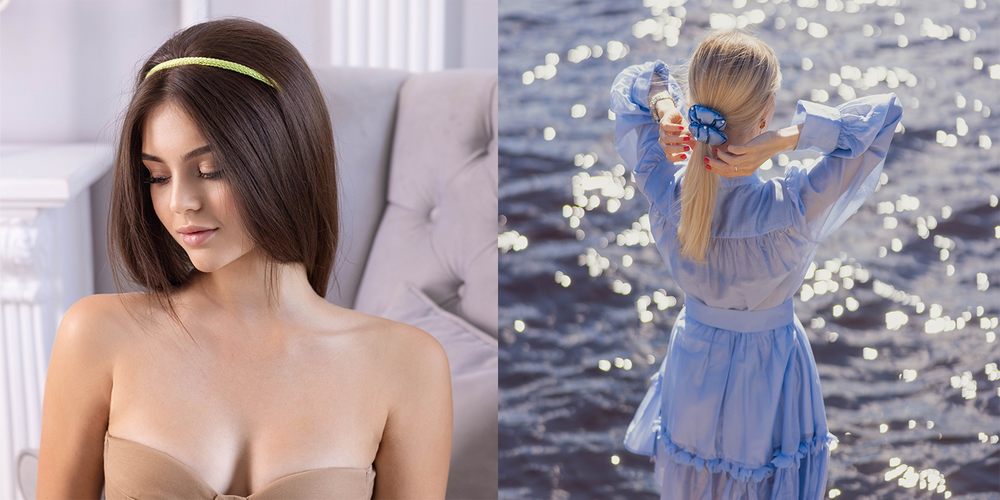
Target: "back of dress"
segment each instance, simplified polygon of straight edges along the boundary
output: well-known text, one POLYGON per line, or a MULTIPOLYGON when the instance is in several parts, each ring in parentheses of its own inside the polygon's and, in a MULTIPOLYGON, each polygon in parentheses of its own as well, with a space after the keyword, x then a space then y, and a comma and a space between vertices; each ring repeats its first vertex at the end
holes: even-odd
POLYGON ((639 188, 650 201, 650 225, 655 241, 675 281, 688 296, 714 307, 741 310, 757 310, 777 307, 796 293, 820 242, 851 216, 876 189, 887 151, 902 112, 895 94, 876 95, 851 101, 835 108, 800 100, 792 125, 804 123, 796 150, 810 149, 824 154, 811 169, 790 167, 783 178, 764 182, 755 173, 746 177, 721 178, 708 252, 703 264, 680 256, 676 234, 680 216, 680 192, 687 164, 670 162, 658 144, 658 127, 647 106, 649 85, 655 71, 668 81, 668 88, 679 108, 684 108, 684 97, 665 64, 660 61, 629 67, 617 77, 611 93, 611 110, 616 114, 616 149, 632 168, 639 188))
POLYGON ((902 111, 894 93, 857 99, 835 108, 799 101, 793 124, 803 124, 796 149, 810 149, 824 154, 811 169, 788 168, 784 177, 765 182, 755 175, 720 179, 709 244, 704 263, 681 256, 676 234, 681 212, 680 195, 687 168, 702 168, 670 162, 658 142, 659 126, 648 110, 649 88, 655 73, 664 79, 679 109, 685 109, 683 94, 661 61, 626 68, 615 80, 611 93, 611 110, 616 116, 616 149, 633 171, 638 186, 650 201, 650 229, 671 275, 687 296, 672 329, 667 354, 626 432, 625 445, 630 451, 656 457, 655 480, 662 486, 661 499, 823 499, 830 451, 838 441, 829 431, 816 363, 805 331, 794 314, 793 300, 820 242, 852 215, 877 187, 885 157, 902 111))

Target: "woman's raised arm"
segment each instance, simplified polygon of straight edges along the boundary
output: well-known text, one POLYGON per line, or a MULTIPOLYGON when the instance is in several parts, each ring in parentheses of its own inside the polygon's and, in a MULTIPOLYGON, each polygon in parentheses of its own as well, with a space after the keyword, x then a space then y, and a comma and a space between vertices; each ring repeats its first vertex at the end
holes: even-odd
POLYGON ((113 347, 108 326, 108 305, 113 298, 105 296, 91 296, 78 301, 65 314, 58 329, 49 365, 45 388, 36 499, 99 499, 104 485, 103 464, 104 439, 108 424, 112 385, 113 347))
POLYGON ((824 154, 809 170, 795 167, 788 170, 783 181, 794 210, 793 219, 800 232, 815 241, 821 241, 846 221, 876 189, 889 146, 902 115, 902 107, 896 94, 891 93, 864 97, 841 104, 835 108, 800 100, 792 124, 803 124, 796 150, 810 149, 824 154))
POLYGON ((649 107, 650 88, 657 82, 664 85, 678 109, 684 109, 684 95, 677 83, 669 73, 667 65, 660 61, 627 67, 616 78, 611 89, 610 109, 615 115, 615 148, 633 172, 638 186, 654 206, 662 207, 668 203, 676 169, 680 165, 669 161, 660 142, 660 127, 651 114, 649 107))
POLYGON ((764 132, 745 144, 736 146, 729 146, 727 151, 721 148, 716 150, 718 159, 709 159, 708 163, 714 173, 726 177, 751 176, 764 162, 777 154, 795 149, 802 129, 802 123, 778 130, 764 132))

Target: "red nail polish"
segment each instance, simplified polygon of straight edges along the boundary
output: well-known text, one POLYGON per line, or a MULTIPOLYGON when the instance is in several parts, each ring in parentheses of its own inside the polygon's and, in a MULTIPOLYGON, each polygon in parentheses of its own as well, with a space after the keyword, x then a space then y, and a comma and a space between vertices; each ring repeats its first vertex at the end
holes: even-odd
POLYGON ((690 141, 690 137, 683 137, 682 140, 685 141, 690 141))
POLYGON ((684 129, 684 127, 683 126, 679 126, 678 129, 678 130, 683 131, 684 129))
POLYGON ((706 162, 706 165, 709 161, 710 160, 706 157, 702 159, 706 162))
POLYGON ((718 155, 718 149, 716 149, 718 148, 714 149, 715 154, 718 155))
POLYGON ((707 164, 705 165, 708 170, 712 170, 711 166, 707 164))
POLYGON ((690 147, 686 145, 685 145, 683 150, 685 151, 689 151, 690 149, 690 147))
POLYGON ((688 157, 684 154, 681 154, 680 157, 682 160, 687 158, 688 157))

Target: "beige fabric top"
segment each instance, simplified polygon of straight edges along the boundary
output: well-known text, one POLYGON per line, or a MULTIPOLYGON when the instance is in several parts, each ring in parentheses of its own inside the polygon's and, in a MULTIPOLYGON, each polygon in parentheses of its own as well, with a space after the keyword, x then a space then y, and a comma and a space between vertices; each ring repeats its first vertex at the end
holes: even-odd
POLYGON ((375 472, 372 466, 365 468, 349 468, 345 467, 313 469, 284 476, 270 483, 247 497, 219 494, 210 486, 191 468, 165 453, 133 441, 112 436, 106 433, 104 451, 105 483, 105 495, 107 500, 157 500, 161 499, 222 500, 322 499, 335 498, 350 500, 370 500, 373 491, 375 472))

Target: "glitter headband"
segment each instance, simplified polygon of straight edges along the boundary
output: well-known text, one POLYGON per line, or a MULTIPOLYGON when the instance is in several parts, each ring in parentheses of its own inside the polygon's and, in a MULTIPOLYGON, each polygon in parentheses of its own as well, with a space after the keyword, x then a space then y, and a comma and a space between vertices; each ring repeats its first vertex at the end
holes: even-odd
POLYGON ((260 73, 244 65, 219 59, 204 57, 182 57, 162 62, 153 67, 146 75, 146 80, 151 75, 159 70, 183 65, 196 64, 220 68, 237 72, 254 78, 276 89, 276 85, 260 73))

